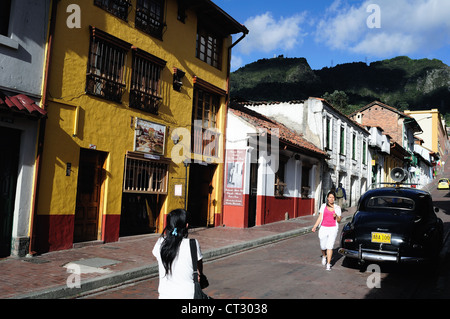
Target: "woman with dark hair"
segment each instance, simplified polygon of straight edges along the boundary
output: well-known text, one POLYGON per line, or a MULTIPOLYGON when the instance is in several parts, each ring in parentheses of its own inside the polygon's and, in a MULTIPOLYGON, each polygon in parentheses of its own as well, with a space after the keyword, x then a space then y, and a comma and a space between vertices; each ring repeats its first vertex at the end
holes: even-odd
POLYGON ((319 215, 315 224, 312 229, 312 232, 316 232, 318 226, 320 226, 319 232, 318 236, 319 236, 321 250, 322 252, 322 265, 326 266, 326 270, 331 270, 331 260, 333 252, 334 245, 338 232, 338 224, 341 220, 341 210, 340 206, 336 205, 335 202, 336 197, 334 192, 330 191, 327 195, 327 203, 322 204, 319 210, 319 215))
MULTIPOLYGON (((194 295, 193 269, 192 260, 188 235, 188 213, 182 209, 176 209, 167 214, 166 227, 161 236, 156 243, 152 252, 157 259, 159 268, 159 286, 158 290, 160 299, 193 299, 194 295)), ((197 248, 198 269, 199 277, 202 273, 202 255, 198 241, 195 240, 197 248)))

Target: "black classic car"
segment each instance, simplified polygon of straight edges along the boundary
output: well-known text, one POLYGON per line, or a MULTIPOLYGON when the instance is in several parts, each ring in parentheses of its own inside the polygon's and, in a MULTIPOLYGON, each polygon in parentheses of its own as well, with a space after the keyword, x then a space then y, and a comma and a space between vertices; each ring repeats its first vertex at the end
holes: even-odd
POLYGON ((417 262, 429 260, 438 257, 443 241, 443 221, 434 214, 439 210, 433 208, 432 196, 427 191, 404 187, 385 187, 369 190, 361 197, 356 211, 351 221, 344 226, 341 235, 341 247, 338 252, 346 257, 356 259, 360 262, 368 261, 383 262, 417 262))

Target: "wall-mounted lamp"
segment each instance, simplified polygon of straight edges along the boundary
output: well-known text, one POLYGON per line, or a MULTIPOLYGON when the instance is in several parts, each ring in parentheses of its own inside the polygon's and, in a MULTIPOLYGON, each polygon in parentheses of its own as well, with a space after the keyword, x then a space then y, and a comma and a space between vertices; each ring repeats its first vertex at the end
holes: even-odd
POLYGON ((66 176, 70 176, 71 174, 71 163, 66 163, 66 176))
POLYGON ((180 139, 181 138, 177 135, 179 134, 174 133, 176 134, 172 135, 172 137, 171 137, 174 144, 175 145, 177 145, 180 139))
POLYGON ((179 92, 181 91, 181 87, 183 86, 182 80, 185 75, 185 72, 177 68, 173 68, 174 73, 173 76, 173 89, 179 92))

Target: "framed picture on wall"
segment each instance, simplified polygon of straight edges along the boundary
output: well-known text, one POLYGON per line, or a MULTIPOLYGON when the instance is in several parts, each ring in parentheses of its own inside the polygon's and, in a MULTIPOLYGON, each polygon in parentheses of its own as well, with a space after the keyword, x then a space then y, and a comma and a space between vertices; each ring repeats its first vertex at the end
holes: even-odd
POLYGON ((151 153, 151 154, 164 155, 165 140, 166 134, 166 126, 145 120, 144 119, 136 118, 135 133, 135 145, 134 150, 138 152, 151 153))

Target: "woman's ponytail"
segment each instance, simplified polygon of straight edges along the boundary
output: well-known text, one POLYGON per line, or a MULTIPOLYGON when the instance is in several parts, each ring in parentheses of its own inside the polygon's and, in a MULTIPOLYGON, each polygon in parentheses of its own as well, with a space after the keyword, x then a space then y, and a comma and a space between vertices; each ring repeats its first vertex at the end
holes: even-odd
POLYGON ((188 234, 187 222, 187 212, 183 209, 178 209, 171 211, 167 216, 166 227, 163 232, 164 239, 161 248, 161 257, 163 265, 166 271, 166 275, 171 274, 172 270, 172 264, 178 253, 180 245, 183 239, 183 238, 187 238, 188 234))

